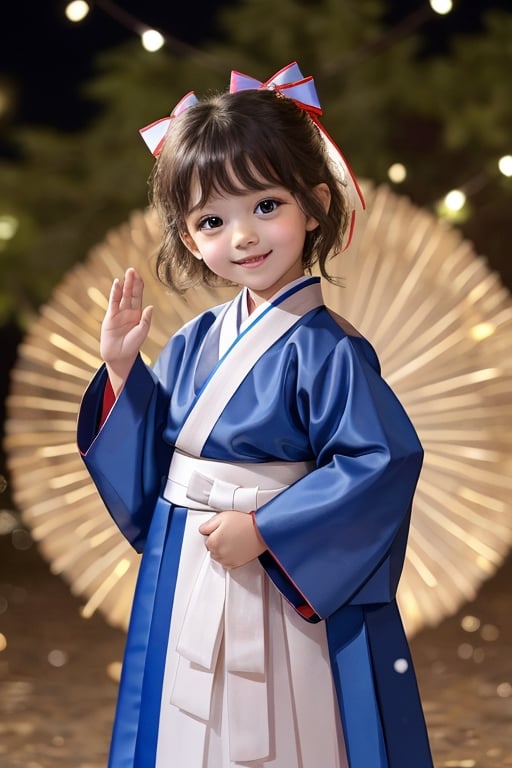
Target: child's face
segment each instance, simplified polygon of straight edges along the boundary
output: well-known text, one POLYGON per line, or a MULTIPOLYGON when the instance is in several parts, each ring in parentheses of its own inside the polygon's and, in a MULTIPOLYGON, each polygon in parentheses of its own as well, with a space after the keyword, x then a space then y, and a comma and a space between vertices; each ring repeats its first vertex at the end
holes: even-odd
MULTIPOLYGON (((289 282, 303 276, 302 257, 306 232, 314 230, 318 225, 316 220, 305 215, 291 193, 283 187, 271 186, 263 190, 249 191, 237 195, 228 194, 211 196, 205 205, 192 210, 186 218, 187 232, 182 235, 183 242, 193 255, 204 260, 210 270, 225 279, 248 288, 256 305, 260 304, 289 282)), ((199 190, 193 190, 192 203, 200 198, 199 190)))

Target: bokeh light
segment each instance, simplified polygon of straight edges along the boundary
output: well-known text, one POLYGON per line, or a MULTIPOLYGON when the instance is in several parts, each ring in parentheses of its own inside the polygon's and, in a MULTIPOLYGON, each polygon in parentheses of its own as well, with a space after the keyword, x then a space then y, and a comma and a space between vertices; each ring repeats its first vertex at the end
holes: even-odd
POLYGON ((463 191, 458 189, 454 189, 447 193, 444 199, 444 202, 448 210, 455 212, 461 211, 466 203, 466 196, 463 191))
POLYGON ((430 5, 433 11, 438 14, 443 15, 450 13, 453 9, 453 4, 452 0, 430 0, 430 5))
POLYGON ((107 676, 116 683, 120 683, 122 668, 122 663, 119 661, 115 661, 108 664, 107 669, 107 676))
POLYGON ((461 189, 453 189, 447 193, 443 199, 437 203, 436 208, 439 216, 451 222, 458 223, 466 220, 469 215, 469 206, 467 206, 467 196, 461 189))
POLYGON ((405 166, 401 163, 394 163, 389 167, 388 172, 388 177, 392 182, 397 184, 402 183, 406 179, 407 175, 407 170, 405 166))
POLYGON ((11 106, 11 95, 9 89, 4 85, 0 83, 0 118, 8 113, 11 106))
POLYGON ((512 155, 505 155, 500 158, 498 162, 498 167, 500 171, 503 175, 508 177, 512 177, 512 155))
POLYGON ((11 511, 3 508, 0 512, 0 535, 4 535, 11 534, 14 529, 18 526, 18 522, 15 516, 11 511))
POLYGON ((496 328, 492 323, 488 322, 482 322, 472 327, 470 333, 472 338, 476 341, 481 341, 490 337, 495 332, 496 328))
POLYGON ((461 626, 464 631, 469 632, 475 632, 479 629, 480 625, 480 619, 471 615, 467 615, 462 618, 461 622, 461 626))
POLYGON ((68 662, 68 657, 67 653, 59 649, 53 649, 48 654, 48 663, 52 666, 57 668, 62 667, 68 662))
POLYGON ((9 214, 0 215, 0 240, 6 241, 12 239, 15 235, 19 227, 19 223, 17 218, 9 214))
POLYGON ((65 9, 65 14, 69 21, 76 23, 82 21, 88 14, 90 10, 89 4, 83 0, 74 0, 68 4, 65 9))
POLYGON ((492 624, 485 624, 481 629, 480 634, 482 638, 487 642, 494 642, 498 640, 500 636, 500 632, 499 628, 492 624))
POLYGON ((409 666, 408 661, 404 658, 397 658, 394 662, 393 667, 394 671, 400 674, 404 674, 408 670, 409 666))
POLYGON ((142 44, 145 49, 150 52, 155 52, 161 49, 165 43, 164 38, 161 33, 154 29, 147 29, 142 33, 141 38, 142 44))
POLYGON ((458 646, 457 650, 457 654, 460 659, 464 660, 468 660, 472 658, 474 649, 472 645, 468 643, 463 643, 458 646))
POLYGON ((22 551, 27 550, 31 548, 33 542, 29 532, 22 528, 15 528, 12 532, 11 536, 12 544, 15 550, 22 551))

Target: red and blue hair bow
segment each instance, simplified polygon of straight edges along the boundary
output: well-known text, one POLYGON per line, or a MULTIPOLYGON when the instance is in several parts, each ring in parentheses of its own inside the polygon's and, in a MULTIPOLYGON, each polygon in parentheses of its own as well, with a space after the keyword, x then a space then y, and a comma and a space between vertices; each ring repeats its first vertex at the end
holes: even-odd
MULTIPOLYGON (((322 112, 313 77, 304 77, 296 62, 292 62, 280 70, 265 82, 232 70, 230 84, 230 93, 253 89, 265 89, 274 90, 281 95, 292 100, 301 108, 305 110, 316 125, 323 139, 330 158, 338 170, 344 184, 349 202, 350 223, 344 248, 348 247, 352 238, 357 207, 365 208, 364 196, 355 177, 341 151, 322 125, 318 119, 322 112)), ((162 148, 167 133, 173 120, 199 101, 192 90, 184 96, 174 108, 169 116, 156 121, 141 129, 140 133, 144 141, 154 156, 158 156, 162 148)))

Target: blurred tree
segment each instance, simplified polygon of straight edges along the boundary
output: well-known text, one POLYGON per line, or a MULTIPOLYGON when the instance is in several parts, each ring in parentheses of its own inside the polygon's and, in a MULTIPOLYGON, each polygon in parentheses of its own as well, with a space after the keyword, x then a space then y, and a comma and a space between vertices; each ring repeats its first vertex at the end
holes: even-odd
POLYGON ((421 204, 429 204, 455 185, 463 186, 470 197, 472 214, 462 225, 463 232, 487 255, 492 267, 499 271, 505 283, 512 288, 512 263, 505 245, 510 228, 510 211, 512 200, 512 179, 498 173, 498 158, 512 153, 512 86, 509 74, 512 70, 512 12, 488 11, 485 16, 482 33, 478 35, 465 35, 454 39, 451 49, 446 55, 428 58, 424 63, 425 87, 404 92, 404 105, 416 126, 430 126, 429 141, 424 145, 426 161, 421 159, 422 147, 403 141, 413 175, 406 191, 421 204))
POLYGON ((324 124, 341 146, 359 176, 384 182, 389 164, 399 160, 408 166, 408 179, 401 190, 417 202, 428 206, 454 185, 476 177, 481 179, 474 217, 463 226, 511 284, 499 236, 507 225, 512 188, 497 176, 494 164, 498 156, 510 151, 509 140, 512 105, 508 72, 512 71, 512 15, 506 12, 490 14, 483 34, 456 40, 449 55, 424 54, 419 35, 396 36, 385 22, 385 3, 378 0, 242 0, 221 10, 218 24, 222 37, 193 53, 175 48, 147 54, 136 41, 98 57, 95 76, 84 92, 96 107, 88 128, 70 135, 38 126, 18 131, 14 148, 19 158, 0 163, 0 217, 12 217, 19 222, 13 238, 0 240, 0 321, 15 312, 19 322, 47 299, 56 280, 111 228, 125 219, 130 211, 148 203, 144 180, 151 171, 152 159, 137 134, 141 126, 165 115, 185 92, 194 88, 199 94, 226 86, 231 68, 264 79, 290 61, 298 60, 305 74, 313 73, 326 114, 324 124), (493 233, 478 224, 492 219, 493 233))

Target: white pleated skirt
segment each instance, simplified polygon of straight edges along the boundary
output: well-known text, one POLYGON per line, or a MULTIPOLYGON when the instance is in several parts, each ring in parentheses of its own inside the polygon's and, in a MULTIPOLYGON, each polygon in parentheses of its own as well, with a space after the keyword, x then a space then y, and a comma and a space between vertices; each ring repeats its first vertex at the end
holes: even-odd
MULTIPOLYGON (((313 625, 302 619, 280 594, 256 561, 226 574, 241 575, 246 581, 254 575, 259 580, 262 622, 258 630, 264 643, 264 674, 238 674, 226 669, 226 644, 234 633, 225 626, 221 632, 213 669, 208 711, 191 712, 173 703, 177 672, 184 661, 178 650, 180 634, 190 601, 192 589, 204 564, 205 553, 204 538, 196 530, 205 517, 189 511, 186 525, 172 614, 161 701, 156 768, 320 768, 347 768, 348 764, 330 665, 324 621, 313 625), (261 706, 261 690, 264 690, 264 712, 261 706)), ((194 673, 201 681, 201 675, 191 662, 191 682, 184 696, 193 700, 195 693, 194 673)), ((234 629, 242 641, 245 632, 243 604, 234 629)), ((197 619, 197 632, 201 633, 208 614, 208 609, 197 619)))

